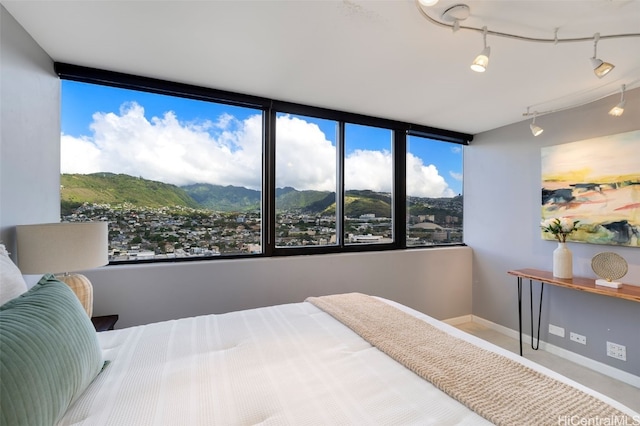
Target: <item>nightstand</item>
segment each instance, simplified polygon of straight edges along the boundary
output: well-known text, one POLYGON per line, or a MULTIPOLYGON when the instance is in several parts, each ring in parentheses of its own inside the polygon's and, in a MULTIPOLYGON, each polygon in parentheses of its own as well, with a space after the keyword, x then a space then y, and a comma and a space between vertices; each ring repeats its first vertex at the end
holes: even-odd
POLYGON ((117 315, 109 315, 105 316, 100 316, 92 317, 91 320, 97 332, 105 331, 109 330, 113 330, 115 324, 118 320, 119 316, 117 315))

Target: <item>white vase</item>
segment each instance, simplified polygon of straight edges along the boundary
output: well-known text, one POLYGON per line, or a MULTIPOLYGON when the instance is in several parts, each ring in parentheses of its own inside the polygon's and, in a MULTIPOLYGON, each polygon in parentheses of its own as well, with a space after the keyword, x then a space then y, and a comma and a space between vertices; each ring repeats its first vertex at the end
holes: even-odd
POLYGON ((565 279, 572 278, 572 252, 568 248, 565 243, 559 242, 558 247, 554 250, 553 255, 553 276, 557 278, 563 278, 565 279))

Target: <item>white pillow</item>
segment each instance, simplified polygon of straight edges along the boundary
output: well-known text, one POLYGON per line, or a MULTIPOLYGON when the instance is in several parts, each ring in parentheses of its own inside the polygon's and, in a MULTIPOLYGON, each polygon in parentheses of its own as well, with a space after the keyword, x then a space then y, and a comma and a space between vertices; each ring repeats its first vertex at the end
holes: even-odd
POLYGON ((20 271, 10 258, 8 253, 4 245, 0 243, 0 305, 1 305, 27 291, 27 285, 20 271))

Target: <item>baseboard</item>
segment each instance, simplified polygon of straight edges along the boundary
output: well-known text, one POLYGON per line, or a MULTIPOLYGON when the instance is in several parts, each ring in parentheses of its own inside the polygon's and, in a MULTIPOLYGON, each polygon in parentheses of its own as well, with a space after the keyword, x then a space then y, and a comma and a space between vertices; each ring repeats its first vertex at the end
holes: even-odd
POLYGON ((466 315, 458 317, 450 318, 442 321, 445 323, 454 326, 470 322, 473 322, 473 315, 469 314, 470 315, 466 315))
MULTIPOLYGON (((565 349, 540 340, 540 349, 583 366, 610 377, 635 387, 640 388, 640 377, 600 362, 591 359, 565 349)), ((511 329, 477 316, 471 314, 471 321, 482 325, 514 339, 519 339, 519 335, 518 331, 511 329)), ((523 342, 530 342, 531 336, 527 334, 523 333, 523 342)), ((452 318, 452 320, 457 320, 464 317, 452 318)))

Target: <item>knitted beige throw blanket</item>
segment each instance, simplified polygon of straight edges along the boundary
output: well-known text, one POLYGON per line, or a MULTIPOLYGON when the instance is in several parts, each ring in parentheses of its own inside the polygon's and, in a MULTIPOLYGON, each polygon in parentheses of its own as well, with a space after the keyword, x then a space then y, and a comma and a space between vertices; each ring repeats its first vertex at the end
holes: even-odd
POLYGON ((375 298, 357 293, 317 297, 311 297, 307 300, 349 327, 368 342, 444 392, 488 420, 499 425, 548 425, 569 424, 573 421, 585 422, 575 424, 635 424, 634 419, 595 397, 536 371, 508 358, 476 346, 461 339, 452 336, 417 318, 375 298))

